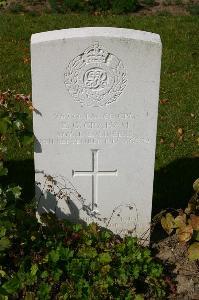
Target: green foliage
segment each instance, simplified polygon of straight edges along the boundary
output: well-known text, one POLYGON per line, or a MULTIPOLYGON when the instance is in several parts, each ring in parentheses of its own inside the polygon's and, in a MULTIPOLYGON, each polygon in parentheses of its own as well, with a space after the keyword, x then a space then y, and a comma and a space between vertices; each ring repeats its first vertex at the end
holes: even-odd
POLYGON ((8 171, 4 166, 3 161, 8 149, 7 146, 9 143, 11 141, 21 147, 32 144, 33 142, 32 124, 30 116, 27 110, 33 110, 32 104, 29 96, 21 95, 19 94, 15 95, 12 91, 2 92, 0 90, 0 176, 7 175, 8 171))
POLYGON ((20 3, 14 2, 9 5, 9 10, 13 13, 20 13, 24 11, 24 6, 20 3))
POLYGON ((140 4, 150 6, 154 6, 155 2, 155 0, 143 0, 143 2, 142 0, 140 4))
POLYGON ((190 260, 199 260, 199 242, 195 242, 191 244, 188 250, 190 260))
POLYGON ((0 8, 3 6, 7 5, 7 0, 0 0, 0 8))
POLYGON ((199 14, 199 4, 190 4, 187 8, 187 9, 190 13, 192 15, 198 16, 199 14))
POLYGON ((193 184, 193 188, 196 193, 199 193, 199 178, 195 180, 193 184))
POLYGON ((175 231, 179 241, 183 243, 188 243, 189 248, 188 249, 188 255, 191 260, 199 260, 199 178, 193 184, 193 186, 195 193, 194 195, 188 204, 188 207, 183 211, 181 208, 178 212, 177 216, 175 216, 169 212, 164 216, 162 216, 161 220, 161 224, 164 230, 169 234, 175 231))
POLYGON ((132 12, 136 10, 138 5, 138 4, 137 0, 121 0, 123 1, 117 0, 112 0, 112 11, 115 13, 119 13, 117 14, 132 12))
MULTIPOLYGON (((1 220, 5 229, 2 233, 5 243, 1 249, 1 264, 0 268, 3 272, 2 283, 0 294, 8 296, 15 294, 18 298, 22 293, 26 295, 26 299, 32 299, 32 291, 40 299, 143 299, 142 295, 146 294, 156 297, 160 295, 163 299, 165 295, 165 284, 163 278, 163 267, 153 259, 149 250, 139 245, 136 238, 128 236, 123 239, 107 230, 102 230, 94 223, 84 227, 80 225, 72 224, 66 221, 57 220, 55 215, 51 214, 42 216, 43 225, 38 223, 34 216, 34 211, 30 212, 30 208, 26 208, 22 219, 17 217, 18 213, 15 211, 15 223, 9 206, 5 206, 3 213, 8 217, 1 220), (12 227, 7 231, 7 223, 12 223, 12 227), (140 280, 145 283, 142 288, 139 284, 140 280), (31 218, 31 222, 26 220, 31 218), (27 222, 30 224, 28 228, 27 222)), ((17 193, 12 201, 16 200, 17 193)))
POLYGON ((111 1, 105 0, 73 0, 75 1, 67 0, 62 0, 64 1, 56 0, 49 0, 50 3, 52 11, 55 12, 64 13, 68 11, 79 12, 111 12, 120 14, 125 13, 132 12, 136 10, 138 6, 138 4, 137 0, 109 0, 111 1))

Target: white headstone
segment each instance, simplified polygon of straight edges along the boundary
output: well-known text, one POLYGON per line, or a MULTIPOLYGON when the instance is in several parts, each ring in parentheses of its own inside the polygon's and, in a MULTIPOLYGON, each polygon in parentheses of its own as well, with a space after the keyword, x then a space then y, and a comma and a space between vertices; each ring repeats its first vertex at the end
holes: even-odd
POLYGON ((32 86, 34 111, 35 157, 35 163, 37 190, 37 197, 39 201, 39 213, 53 211, 60 218, 65 217, 76 222, 83 221, 89 223, 94 221, 116 233, 123 235, 132 232, 140 237, 149 229, 151 214, 155 153, 161 55, 161 43, 159 35, 135 30, 118 28, 77 28, 33 34, 31 42, 32 66, 32 86), (51 175, 56 182, 51 184, 51 175))

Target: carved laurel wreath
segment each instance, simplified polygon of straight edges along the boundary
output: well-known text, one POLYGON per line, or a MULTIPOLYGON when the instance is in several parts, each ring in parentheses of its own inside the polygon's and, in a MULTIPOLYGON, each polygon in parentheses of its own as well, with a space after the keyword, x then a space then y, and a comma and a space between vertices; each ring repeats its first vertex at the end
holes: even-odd
POLYGON ((124 89, 127 83, 126 72, 122 63, 115 55, 106 51, 104 47, 95 42, 92 46, 88 47, 85 51, 73 59, 68 65, 66 69, 65 78, 65 84, 68 91, 75 101, 79 102, 83 106, 100 107, 114 102, 120 95, 124 89))

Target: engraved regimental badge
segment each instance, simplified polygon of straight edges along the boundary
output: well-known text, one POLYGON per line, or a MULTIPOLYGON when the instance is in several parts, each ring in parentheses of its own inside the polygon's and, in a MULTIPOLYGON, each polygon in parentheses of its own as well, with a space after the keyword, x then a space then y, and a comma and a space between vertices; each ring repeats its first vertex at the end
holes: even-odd
POLYGON ((68 65, 66 69, 65 78, 65 84, 68 91, 74 99, 74 100, 78 102, 83 106, 99 107, 102 106, 107 105, 116 101, 124 89, 127 81, 126 77, 126 73, 124 67, 122 63, 116 56, 109 52, 101 45, 97 42, 93 43, 95 44, 88 48, 82 53, 73 59, 68 65))

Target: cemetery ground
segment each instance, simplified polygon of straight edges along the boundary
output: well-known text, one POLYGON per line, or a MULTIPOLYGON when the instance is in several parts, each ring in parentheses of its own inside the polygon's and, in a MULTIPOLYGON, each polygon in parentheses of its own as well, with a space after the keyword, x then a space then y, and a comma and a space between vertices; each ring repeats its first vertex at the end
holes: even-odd
POLYGON ((72 1, 48 0, 4 0, 0 0, 0 9, 4 10, 8 12, 19 13, 28 13, 32 15, 38 15, 48 13, 66 13, 72 11, 78 13, 83 11, 84 12, 91 13, 95 15, 115 13, 118 14, 128 13, 132 15, 143 16, 160 15, 164 16, 173 15, 199 15, 199 5, 197 0, 132 0, 130 1, 126 0, 114 1, 116 0, 108 1, 99 1, 91 0, 87 1, 81 0, 72 1))
MULTIPOLYGON (((68 15, 47 15, 40 16, 0 14, 0 42, 4 46, 0 48, 0 90, 4 92, 9 89, 16 94, 23 94, 27 95, 31 93, 30 56, 29 46, 31 33, 66 28, 94 26, 104 26, 130 28, 154 32, 160 34, 163 46, 158 125, 153 203, 153 216, 166 208, 185 208, 188 202, 193 195, 193 183, 199 176, 199 134, 198 83, 198 76, 199 72, 198 63, 198 42, 199 19, 193 16, 185 17, 146 17, 140 18, 129 16, 106 16, 68 15)), ((152 236, 153 251, 159 249, 158 257, 164 261, 164 265, 167 271, 167 283, 171 299, 197 299, 198 283, 197 279, 198 271, 197 263, 186 259, 186 245, 179 244, 175 236, 161 241, 165 236, 157 224, 152 236)), ((5 159, 9 171, 7 176, 1 177, 3 184, 14 183, 22 187, 22 198, 28 203, 34 196, 34 173, 32 144, 19 147, 17 142, 13 137, 9 139, 8 148, 5 159)), ((39 299, 46 299, 50 288, 48 284, 40 289, 39 299)), ((36 266, 39 258, 35 258, 34 264, 31 270, 33 278, 37 274, 36 266)), ((15 287, 20 284, 16 280, 10 289, 16 291, 15 287)), ((57 260, 52 254, 59 255, 51 252, 52 266, 57 260)), ((156 297, 162 299, 164 295, 157 292, 156 297)), ((33 242, 35 236, 40 237, 35 232, 31 237, 33 242)), ((33 291, 29 291, 28 297, 33 297, 33 291)), ((104 257, 105 261, 109 262, 110 257, 104 257)), ((19 300, 26 296, 21 293, 19 300)), ((31 225, 26 222, 25 227, 31 225)), ((23 253, 16 254, 23 257, 23 253)), ((54 274, 59 278, 60 274, 54 274)), ((1 273, 2 277, 7 276, 1 273)), ((16 256, 14 252, 12 258, 16 256)))

